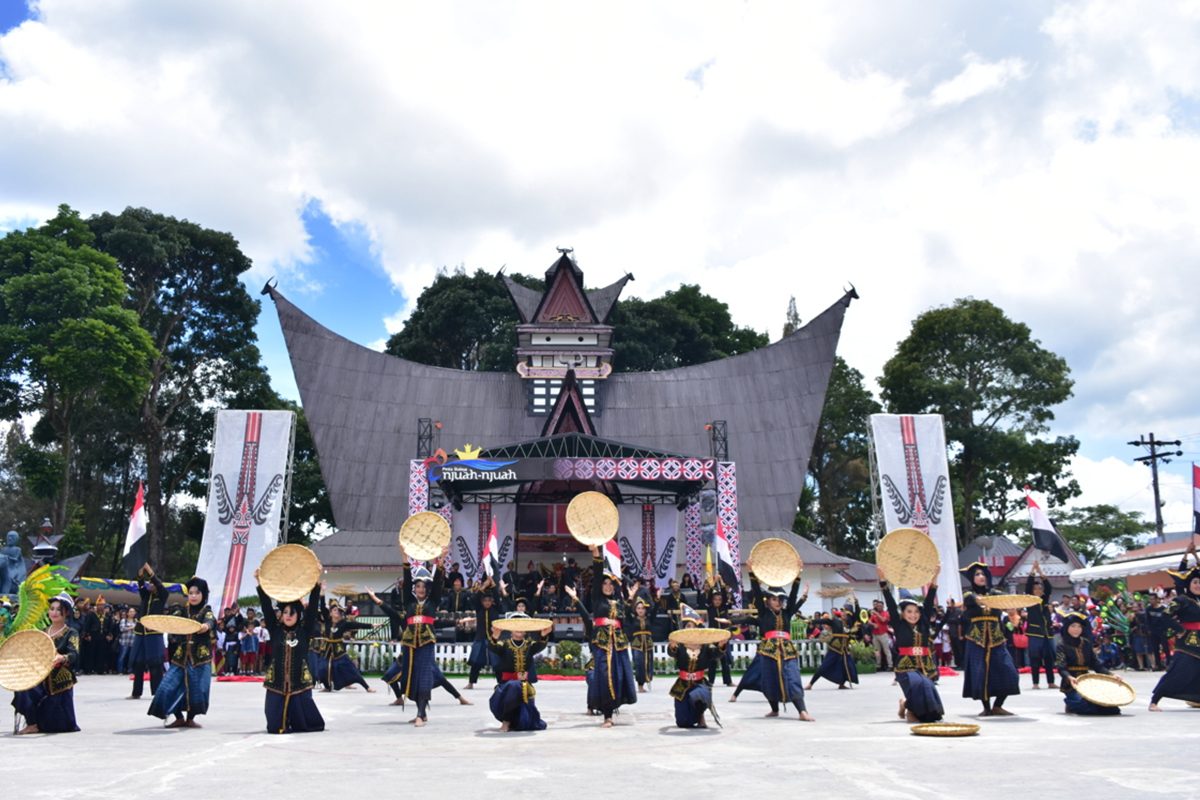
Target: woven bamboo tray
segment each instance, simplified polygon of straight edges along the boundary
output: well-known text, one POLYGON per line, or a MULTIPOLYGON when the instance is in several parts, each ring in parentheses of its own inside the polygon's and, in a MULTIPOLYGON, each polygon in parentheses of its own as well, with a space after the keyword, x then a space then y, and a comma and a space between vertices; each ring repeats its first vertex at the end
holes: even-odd
POLYGON ((791 584, 800 574, 803 567, 802 561, 793 546, 782 539, 770 538, 759 541, 752 549, 750 555, 754 574, 761 582, 770 587, 781 587, 791 584))
POLYGON ((899 528, 888 533, 880 542, 877 549, 876 560, 887 580, 897 587, 905 589, 917 589, 929 584, 936 576, 940 568, 940 557, 936 546, 928 535, 915 528, 899 528))
POLYGON ((1007 610, 1031 607, 1039 604, 1041 599, 1032 595, 1017 594, 1013 595, 978 595, 977 598, 981 604, 991 609, 1007 610))
POLYGON ((0 687, 15 692, 28 690, 42 682, 51 673, 56 655, 56 649, 53 639, 41 630, 24 630, 11 635, 0 646, 0 687))
POLYGON ((168 615, 148 615, 140 619, 145 629, 154 632, 181 635, 194 634, 198 632, 203 625, 199 621, 182 616, 168 615))
POLYGON ((280 602, 291 602, 299 600, 309 594, 320 579, 321 573, 321 565, 315 554, 309 549, 299 544, 287 544, 275 548, 265 556, 260 566, 258 581, 264 592, 273 599, 280 602))
POLYGON ((412 560, 426 561, 440 557, 451 540, 451 528, 445 518, 433 511, 423 511, 409 517, 403 524, 399 533, 399 544, 405 555, 412 560))
POLYGON ((503 631, 508 631, 539 632, 553 625, 552 621, 547 619, 527 618, 514 618, 512 619, 499 619, 492 622, 493 627, 503 631))
POLYGON ((972 736, 978 734, 980 726, 976 724, 958 723, 945 723, 939 722, 914 725, 910 729, 913 734, 922 736, 953 737, 972 736))
POLYGON ((1133 688, 1115 676, 1093 673, 1078 676, 1076 680, 1076 690, 1087 700, 1099 706, 1114 707, 1129 705, 1136 700, 1136 693, 1133 688))
POLYGON ((731 635, 731 631, 720 629, 704 628, 679 629, 670 633, 669 638, 671 642, 680 643, 685 645, 696 646, 711 644, 717 644, 728 641, 731 635))
POLYGON ((820 588, 816 593, 820 597, 826 599, 832 599, 848 595, 854 590, 849 586, 833 586, 820 588))
POLYGON ((603 546, 616 535, 619 527, 619 515, 615 504, 605 495, 598 492, 590 491, 576 495, 569 503, 565 516, 566 523, 571 534, 577 541, 586 546, 603 546))

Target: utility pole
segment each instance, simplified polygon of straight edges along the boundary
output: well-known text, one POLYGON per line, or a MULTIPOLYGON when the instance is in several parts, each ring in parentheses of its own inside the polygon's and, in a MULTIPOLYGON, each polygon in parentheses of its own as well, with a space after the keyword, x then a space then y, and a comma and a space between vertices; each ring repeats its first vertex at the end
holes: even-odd
POLYGON ((1170 456, 1183 456, 1182 450, 1159 452, 1158 447, 1173 446, 1178 447, 1182 444, 1180 440, 1170 441, 1156 440, 1152 431, 1148 440, 1140 436, 1139 440, 1128 442, 1128 445, 1149 447, 1149 455, 1133 459, 1138 462, 1148 463, 1151 469, 1155 511, 1155 518, 1157 536, 1161 540, 1163 533, 1163 526, 1157 465, 1160 458, 1164 464, 1170 463, 1170 456))

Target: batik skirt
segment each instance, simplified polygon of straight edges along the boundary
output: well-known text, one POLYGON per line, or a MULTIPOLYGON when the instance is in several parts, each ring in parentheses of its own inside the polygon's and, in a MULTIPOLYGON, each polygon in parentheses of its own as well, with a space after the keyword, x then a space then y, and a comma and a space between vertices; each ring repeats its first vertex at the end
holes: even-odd
POLYGON ((547 727, 535 704, 532 685, 518 680, 509 680, 498 684, 489 700, 489 707, 494 717, 501 722, 508 722, 512 731, 526 731, 543 730, 547 727))
POLYGON ((923 723, 937 722, 944 717, 944 708, 935 684, 930 678, 918 671, 897 672, 895 677, 904 695, 906 709, 911 712, 923 723))
POLYGON ((840 653, 830 649, 826 652, 821 664, 809 682, 813 683, 821 677, 839 685, 847 683, 859 683, 856 665, 852 656, 848 653, 840 653))
POLYGON ((334 690, 340 690, 348 686, 364 682, 360 671, 353 661, 349 656, 343 653, 328 663, 329 678, 328 682, 334 690))
POLYGON ((793 702, 802 710, 804 709, 804 690, 797 657, 784 658, 781 662, 775 658, 764 656, 762 663, 761 691, 770 703, 793 702))
POLYGON ((988 702, 995 698, 1020 694, 1019 675, 1007 648, 1002 646, 986 649, 972 641, 965 641, 963 697, 988 702))
POLYGON ((288 695, 268 690, 266 695, 265 710, 267 732, 272 734, 312 732, 323 731, 326 725, 316 705, 311 688, 288 695))
POLYGON ((745 691, 751 691, 762 692, 762 678, 764 657, 760 654, 756 654, 743 674, 735 690, 735 694, 745 691))
POLYGON ((429 699, 436 681, 434 671, 436 665, 434 657, 434 644, 427 644, 416 648, 402 644, 399 664, 403 694, 409 699, 416 701, 429 699))
POLYGON ((705 711, 712 709, 712 697, 711 690, 707 685, 698 684, 687 690, 682 700, 674 700, 674 708, 676 725, 681 728, 692 728, 697 726, 702 719, 705 711))
POLYGON ((604 712, 606 716, 621 705, 637 703, 636 686, 628 651, 616 650, 592 644, 591 651, 594 661, 594 675, 589 687, 588 707, 604 712))
POLYGON ((13 693, 12 707, 25 719, 27 724, 36 725, 41 733, 77 732, 81 729, 77 725, 73 703, 73 688, 52 695, 44 682, 30 689, 13 693))
POLYGON ((152 700, 147 713, 164 720, 171 714, 194 716, 206 714, 209 704, 212 670, 211 664, 206 664, 184 667, 173 664, 169 668, 152 700))
POLYGON ((1097 705, 1085 699, 1075 689, 1065 693, 1063 697, 1067 712, 1080 715, 1115 715, 1120 714, 1120 708, 1097 705))
POLYGON ((1177 649, 1165 673, 1158 682, 1153 693, 1154 697, 1168 697, 1189 702, 1200 703, 1200 659, 1184 651, 1177 649))
POLYGON ((631 648, 629 652, 631 653, 634 668, 636 681, 638 685, 643 685, 652 681, 654 674, 654 658, 652 649, 643 650, 631 648))

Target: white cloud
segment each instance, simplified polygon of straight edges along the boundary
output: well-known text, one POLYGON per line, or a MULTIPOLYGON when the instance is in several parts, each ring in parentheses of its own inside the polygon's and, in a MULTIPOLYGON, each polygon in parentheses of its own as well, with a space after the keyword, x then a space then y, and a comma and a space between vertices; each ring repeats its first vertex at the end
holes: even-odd
POLYGON ((955 77, 937 85, 932 92, 930 99, 934 106, 956 105, 978 96, 1001 88, 1011 80, 1020 80, 1027 75, 1027 64, 1021 58, 1008 58, 992 63, 983 62, 976 53, 970 53, 965 56, 966 67, 955 77))
MULTIPOLYGON (((1146 466, 1110 457, 1096 461, 1077 455, 1071 462, 1071 469, 1083 489, 1082 496, 1073 500, 1071 506, 1080 507, 1104 504, 1117 506, 1124 511, 1137 511, 1142 513, 1142 520, 1154 522, 1154 502, 1150 469, 1146 466)), ((1192 523, 1192 487, 1185 475, 1160 470, 1159 485, 1165 531, 1189 530, 1192 523)))
MULTIPOLYGON (((45 219, 61 201, 89 213, 137 204, 233 232, 256 263, 250 286, 279 274, 284 292, 321 291, 303 272, 310 251, 300 214, 314 198, 336 223, 362 226, 393 282, 411 300, 445 265, 538 273, 554 259, 554 246, 573 246, 593 286, 635 273, 629 292, 648 297, 688 280, 728 301, 737 322, 778 335, 790 293, 808 320, 854 283, 863 297, 848 314, 840 351, 872 379, 919 312, 967 295, 992 299, 1072 365, 1077 397, 1059 411, 1056 432, 1118 440, 1139 430, 1200 431, 1200 319, 1194 311, 1200 255, 1200 137, 1176 113, 1180 101, 1200 98, 1200 6, 1088 1, 992 9, 948 3, 894 3, 863 12, 850 3, 627 4, 214 2, 196 5, 41 0, 39 18, 0 37, 1 220, 45 219)), ((1100 470, 1089 481, 1132 481, 1100 470)), ((394 333, 410 309, 385 321, 394 333)))

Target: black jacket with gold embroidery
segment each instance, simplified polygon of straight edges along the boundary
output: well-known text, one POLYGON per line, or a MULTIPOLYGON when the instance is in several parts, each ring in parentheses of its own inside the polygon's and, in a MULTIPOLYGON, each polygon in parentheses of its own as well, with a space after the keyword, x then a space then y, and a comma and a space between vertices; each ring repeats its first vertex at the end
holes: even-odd
POLYGON ((77 683, 74 668, 78 661, 81 638, 79 633, 68 626, 56 636, 52 637, 55 644, 56 653, 64 657, 64 662, 60 665, 53 668, 47 678, 43 681, 43 685, 50 694, 58 694, 71 688, 77 683))
MULTIPOLYGON (((998 613, 980 603, 976 592, 965 592, 963 599, 963 623, 964 627, 963 638, 986 649, 1004 646, 1006 641, 998 613)), ((996 589, 987 594, 1001 594, 996 589)))
POLYGON ((778 613, 770 610, 757 578, 752 572, 750 577, 752 601, 756 612, 756 622, 759 628, 759 638, 758 653, 768 657, 785 660, 797 657, 798 652, 794 643, 790 639, 791 619, 808 597, 798 598, 800 585, 799 578, 794 581, 789 597, 778 613), (788 635, 786 637, 774 638, 770 635, 777 632, 788 635))
POLYGON ((708 685, 706 672, 711 665, 720 661, 725 647, 712 644, 703 645, 697 650, 691 650, 684 645, 673 641, 668 646, 668 651, 674 658, 677 673, 690 673, 690 676, 678 675, 669 692, 670 696, 676 700, 682 700, 690 689, 698 685, 708 685))
POLYGON ((285 695, 291 695, 310 690, 315 684, 307 663, 307 656, 311 639, 319 623, 319 611, 320 585, 312 590, 302 617, 295 626, 288 628, 283 626, 270 599, 259 585, 257 589, 263 613, 263 620, 270 636, 271 660, 266 670, 264 685, 266 690, 285 695))
POLYGON ((931 623, 936 603, 936 589, 931 586, 925 597, 920 618, 916 625, 908 624, 899 608, 886 581, 881 581, 880 585, 888 610, 895 640, 896 656, 894 672, 920 672, 932 679, 938 677, 939 673, 933 651, 933 641, 942 627, 942 622, 931 623), (921 649, 923 653, 905 655, 901 653, 902 649, 908 650, 921 649))
POLYGON ((169 645, 172 654, 171 663, 180 667, 199 666, 211 663, 213 646, 215 639, 216 619, 209 605, 195 606, 186 603, 181 606, 176 606, 171 613, 175 616, 182 616, 208 626, 208 631, 195 634, 169 635, 169 645))
POLYGON ((618 651, 628 650, 629 644, 628 639, 623 629, 615 626, 596 624, 596 620, 607 619, 615 621, 623 625, 628 612, 626 604, 620 594, 621 588, 619 584, 615 585, 613 595, 607 596, 603 595, 604 569, 604 562, 602 558, 594 558, 593 563, 591 614, 593 627, 591 639, 593 644, 606 648, 612 647, 618 651))

